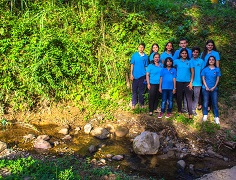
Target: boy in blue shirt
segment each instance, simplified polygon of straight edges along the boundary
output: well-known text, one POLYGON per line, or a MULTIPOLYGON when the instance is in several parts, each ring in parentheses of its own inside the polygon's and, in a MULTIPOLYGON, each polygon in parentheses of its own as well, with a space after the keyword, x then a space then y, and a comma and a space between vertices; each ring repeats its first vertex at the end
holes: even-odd
POLYGON ((190 59, 192 56, 192 50, 188 48, 187 48, 188 44, 187 39, 183 38, 181 40, 180 38, 179 45, 180 48, 179 49, 175 51, 173 58, 173 60, 178 59, 179 59, 180 55, 180 50, 183 49, 187 49, 188 53, 190 59))
POLYGON ((132 109, 134 109, 137 102, 139 102, 139 103, 142 109, 144 105, 144 93, 146 85, 144 84, 146 72, 146 68, 148 65, 148 56, 144 53, 145 45, 144 43, 140 43, 138 48, 138 52, 135 52, 132 56, 130 63, 131 65, 130 78, 133 82, 132 83, 132 109), (138 101, 137 100, 137 95, 138 97, 138 101))

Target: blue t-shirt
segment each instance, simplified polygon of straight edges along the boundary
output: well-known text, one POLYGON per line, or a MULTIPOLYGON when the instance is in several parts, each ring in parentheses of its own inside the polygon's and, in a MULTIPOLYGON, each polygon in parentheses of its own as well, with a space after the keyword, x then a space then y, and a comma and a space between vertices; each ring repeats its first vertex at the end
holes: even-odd
POLYGON ((160 55, 160 62, 165 61, 165 60, 167 57, 171 57, 173 60, 173 56, 171 52, 169 55, 166 51, 164 52, 160 55))
POLYGON ((150 62, 153 61, 154 57, 153 57, 155 53, 156 52, 152 52, 150 56, 149 57, 150 62))
POLYGON ((174 84, 173 79, 176 78, 176 70, 175 68, 171 68, 169 71, 167 68, 163 68, 161 71, 160 75, 162 78, 162 87, 160 88, 165 89, 169 89, 173 90, 174 88, 174 84))
MULTIPOLYGON (((214 69, 210 69, 209 66, 205 68, 204 68, 201 73, 201 76, 204 76, 205 78, 206 83, 209 89, 210 89, 215 86, 216 82, 218 76, 221 76, 221 73, 220 68, 216 67, 214 69)), ((204 84, 203 84, 202 88, 206 88, 204 84)))
MULTIPOLYGON (((180 52, 182 48, 181 48, 177 50, 176 50, 174 54, 173 59, 179 59, 180 55, 180 52)), ((191 50, 188 48, 186 48, 188 52, 188 55, 191 60, 192 57, 192 50, 191 50)))
MULTIPOLYGON (((203 59, 205 63, 206 66, 208 60, 210 56, 214 56, 217 62, 218 61, 220 60, 220 56, 218 52, 213 50, 209 53, 207 54, 206 55, 204 59, 203 59)), ((203 54, 202 52, 200 57, 202 58, 202 54, 203 54)))
POLYGON ((178 59, 174 60, 174 66, 176 66, 177 72, 177 76, 176 81, 181 82, 190 82, 191 80, 191 68, 193 68, 191 62, 190 64, 190 60, 186 60, 184 61, 181 59, 178 59))
POLYGON ((192 66, 194 69, 194 79, 192 83, 193 86, 202 86, 201 70, 205 67, 205 64, 203 60, 199 58, 195 59, 193 57, 190 61, 191 64, 192 62, 192 66))
POLYGON ((163 67, 162 63, 158 63, 160 64, 157 66, 154 64, 149 64, 146 71, 147 72, 149 73, 150 80, 150 84, 159 84, 160 82, 160 73, 163 67))
POLYGON ((133 69, 133 73, 134 79, 137 79, 143 76, 145 76, 146 72, 145 67, 149 66, 148 65, 148 57, 144 52, 144 55, 142 56, 138 53, 140 52, 137 52, 133 54, 131 59, 130 64, 133 64, 134 65, 133 69))

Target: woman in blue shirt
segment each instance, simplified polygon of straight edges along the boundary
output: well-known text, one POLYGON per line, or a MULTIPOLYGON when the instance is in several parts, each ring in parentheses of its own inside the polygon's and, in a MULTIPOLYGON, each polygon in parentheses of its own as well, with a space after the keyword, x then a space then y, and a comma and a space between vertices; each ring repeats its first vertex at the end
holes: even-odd
POLYGON ((164 63, 164 62, 167 57, 171 57, 173 60, 174 51, 174 47, 172 42, 168 42, 165 46, 164 52, 161 54, 160 59, 162 63, 163 65, 164 63))
POLYGON ((192 88, 192 84, 194 77, 194 70, 191 63, 190 63, 187 49, 181 49, 180 51, 180 55, 179 59, 174 60, 174 66, 176 66, 177 72, 176 82, 176 86, 177 92, 176 91, 177 97, 177 101, 178 111, 180 115, 182 112, 182 105, 184 97, 186 97, 187 102, 187 106, 189 115, 189 119, 192 119, 192 113, 193 115, 192 108, 192 95, 193 93, 192 88))
POLYGON ((163 67, 162 63, 158 62, 160 61, 160 55, 157 53, 155 53, 153 59, 154 57, 153 63, 149 64, 147 68, 146 73, 147 87, 149 90, 149 115, 153 115, 153 111, 157 109, 158 103, 160 96, 159 88, 160 78, 160 74, 161 70, 163 67))
POLYGON ((201 74, 203 83, 202 89, 203 97, 203 121, 205 121, 207 120, 208 112, 208 107, 209 97, 211 97, 213 110, 215 123, 218 124, 220 124, 218 108, 218 88, 217 86, 219 82, 219 78, 221 75, 220 69, 218 68, 216 64, 216 60, 214 56, 210 56, 207 63, 206 67, 202 70, 201 74))
POLYGON ((153 59, 155 53, 158 53, 159 49, 159 45, 157 43, 153 43, 150 51, 149 60, 149 64, 152 63, 153 59))

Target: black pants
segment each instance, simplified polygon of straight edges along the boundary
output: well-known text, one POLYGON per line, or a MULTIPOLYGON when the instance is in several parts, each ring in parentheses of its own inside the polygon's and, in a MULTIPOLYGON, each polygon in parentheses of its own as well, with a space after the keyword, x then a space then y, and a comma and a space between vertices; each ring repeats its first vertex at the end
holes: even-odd
POLYGON ((190 87, 186 87, 189 85, 189 82, 176 82, 177 96, 177 102, 178 112, 181 112, 182 108, 183 101, 184 99, 184 95, 186 98, 187 102, 187 106, 189 114, 192 115, 192 99, 193 91, 188 88, 190 87))
POLYGON ((160 95, 161 93, 159 91, 159 84, 151 84, 150 83, 151 87, 149 91, 149 112, 153 112, 153 110, 157 109, 159 98, 160 100, 161 95, 160 95))

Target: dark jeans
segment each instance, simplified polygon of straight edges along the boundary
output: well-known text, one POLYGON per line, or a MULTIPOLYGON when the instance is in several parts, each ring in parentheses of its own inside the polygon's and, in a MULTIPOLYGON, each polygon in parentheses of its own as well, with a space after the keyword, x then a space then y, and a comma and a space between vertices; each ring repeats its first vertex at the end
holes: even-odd
POLYGON ((132 83, 132 104, 134 107, 137 103, 138 101, 141 106, 145 105, 144 104, 144 93, 146 85, 144 84, 145 76, 143 76, 137 79, 134 79, 132 83), (137 98, 138 96, 138 100, 137 102, 137 98))
POLYGON ((151 87, 149 91, 149 112, 153 112, 153 110, 156 110, 158 105, 158 102, 160 98, 159 85, 160 84, 151 84, 150 83, 151 87))
POLYGON ((214 115, 214 117, 219 117, 218 106, 218 90, 210 91, 206 91, 206 89, 204 88, 202 88, 203 100, 203 115, 208 115, 208 109, 209 101, 209 97, 210 97, 212 104, 213 111, 214 115))
POLYGON ((171 113, 173 106, 173 90, 165 89, 163 89, 162 92, 162 99, 161 108, 161 112, 164 113, 166 108, 166 104, 168 100, 168 107, 167 112, 170 113, 171 113))
POLYGON ((185 96, 187 101, 187 106, 189 114, 192 115, 193 111, 192 113, 192 97, 193 91, 188 88, 190 87, 186 87, 189 85, 189 82, 176 82, 177 96, 177 102, 178 112, 181 112, 182 108, 182 104, 185 96))

